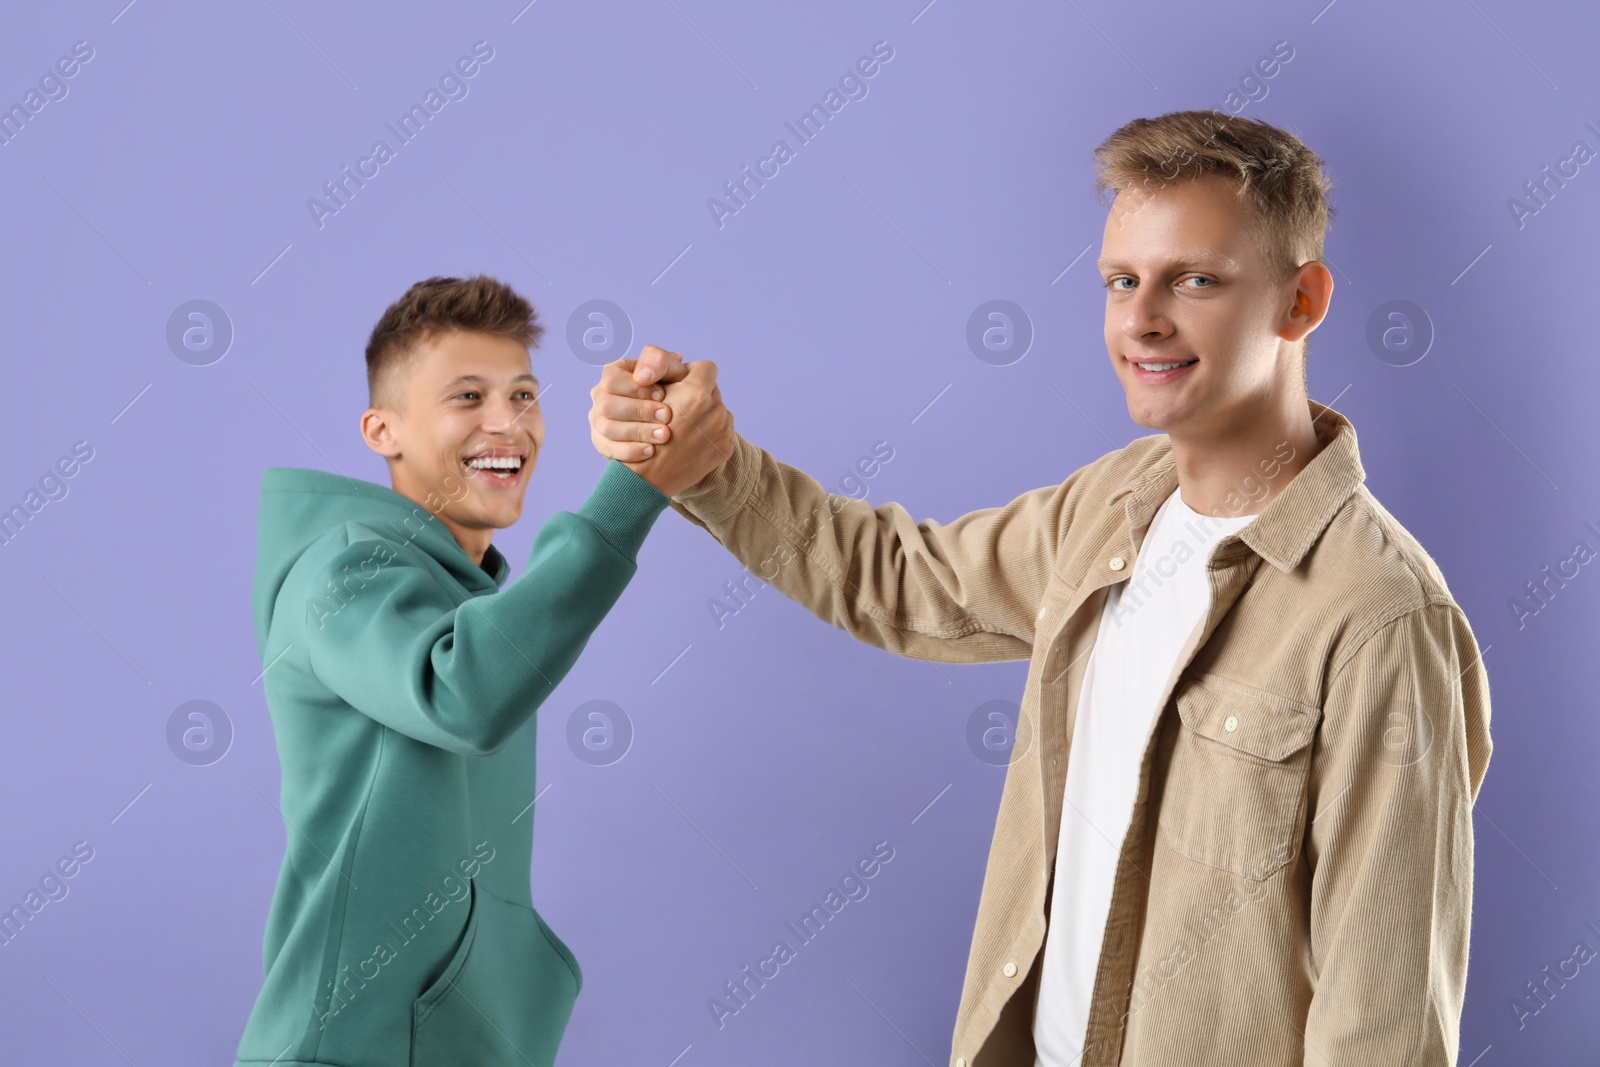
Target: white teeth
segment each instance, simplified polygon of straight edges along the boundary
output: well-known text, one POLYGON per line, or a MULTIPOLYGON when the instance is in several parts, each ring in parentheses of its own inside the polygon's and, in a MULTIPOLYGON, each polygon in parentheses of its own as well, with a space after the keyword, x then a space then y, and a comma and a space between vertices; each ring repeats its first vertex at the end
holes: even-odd
POLYGON ((517 457, 493 457, 491 458, 475 458, 466 461, 468 466, 478 469, 495 468, 513 470, 519 469, 522 463, 521 459, 517 457))
POLYGON ((1137 363, 1136 365, 1142 369, 1149 371, 1164 371, 1176 368, 1182 366, 1191 361, 1182 361, 1184 362, 1162 363, 1137 363))

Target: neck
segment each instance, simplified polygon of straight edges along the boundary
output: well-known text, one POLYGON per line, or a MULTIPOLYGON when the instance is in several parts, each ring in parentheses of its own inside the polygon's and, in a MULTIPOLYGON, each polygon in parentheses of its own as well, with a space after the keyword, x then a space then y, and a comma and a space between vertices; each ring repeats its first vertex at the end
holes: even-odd
POLYGON ((480 567, 492 540, 493 530, 488 528, 480 529, 464 527, 450 519, 442 513, 436 513, 436 517, 447 527, 470 559, 480 567))
POLYGON ((439 503, 438 494, 426 488, 412 486, 410 478, 391 461, 390 466, 392 487, 394 491, 424 507, 447 528, 469 558, 479 567, 492 541, 493 528, 479 528, 467 527, 450 518, 441 510, 433 510, 439 503))
POLYGON ((1183 502, 1198 513, 1226 517, 1257 516, 1319 452, 1324 443, 1318 439, 1304 395, 1285 398, 1250 412, 1231 412, 1217 422, 1225 424, 1202 433, 1169 434, 1183 502))

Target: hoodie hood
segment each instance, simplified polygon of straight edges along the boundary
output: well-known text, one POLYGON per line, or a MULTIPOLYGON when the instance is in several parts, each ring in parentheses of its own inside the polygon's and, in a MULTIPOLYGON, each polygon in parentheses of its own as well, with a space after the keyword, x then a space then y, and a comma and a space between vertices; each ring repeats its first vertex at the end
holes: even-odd
POLYGON ((402 544, 408 543, 433 558, 473 595, 495 591, 509 578, 509 564, 492 544, 486 551, 481 567, 472 561, 446 525, 424 506, 390 488, 375 483, 313 469, 268 466, 263 472, 258 524, 257 562, 251 601, 259 648, 263 652, 278 594, 295 563, 317 540, 351 522, 360 522, 402 544))

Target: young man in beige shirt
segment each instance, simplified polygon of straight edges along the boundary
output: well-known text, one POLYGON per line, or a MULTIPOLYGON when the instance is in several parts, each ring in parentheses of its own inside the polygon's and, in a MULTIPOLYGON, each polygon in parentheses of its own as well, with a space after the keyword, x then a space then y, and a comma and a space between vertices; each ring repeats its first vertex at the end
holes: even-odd
MULTIPOLYGON (((1430 556, 1367 489, 1351 423, 1306 395, 1305 340, 1326 315, 1334 284, 1322 256, 1331 211, 1321 161, 1292 134, 1252 120, 1197 110, 1130 122, 1097 149, 1098 189, 1115 191, 1098 264, 1106 285, 1105 341, 1134 422, 1156 431, 1016 500, 944 523, 914 520, 902 505, 842 498, 738 435, 725 463, 672 502, 770 585, 858 639, 904 656, 948 662, 1030 659, 1017 735, 999 810, 950 1053, 953 1067, 1454 1065, 1467 966, 1473 870, 1473 806, 1490 754, 1488 682, 1470 626, 1430 556)), ((604 456, 637 463, 696 427, 671 412, 683 368, 679 355, 647 345, 638 359, 610 363, 593 391, 592 438, 604 456)))

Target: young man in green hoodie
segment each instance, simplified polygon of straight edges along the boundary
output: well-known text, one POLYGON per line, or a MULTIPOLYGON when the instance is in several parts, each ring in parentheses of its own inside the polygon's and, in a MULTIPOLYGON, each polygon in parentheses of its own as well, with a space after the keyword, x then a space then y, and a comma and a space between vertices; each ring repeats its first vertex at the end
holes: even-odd
POLYGON ((543 334, 533 307, 506 284, 481 276, 420 281, 382 315, 366 349, 370 406, 361 417, 362 437, 388 464, 393 488, 318 470, 272 467, 264 471, 253 610, 282 773, 281 802, 288 844, 264 933, 264 983, 237 1050, 237 1066, 551 1065, 582 980, 577 960, 532 907, 530 887, 535 755, 534 713, 565 675, 636 570, 636 552, 671 495, 696 483, 731 451, 733 426, 720 403, 713 366, 658 393, 700 429, 650 466, 610 462, 578 512, 554 511, 534 540, 526 573, 508 585, 509 564, 490 543, 494 530, 515 524, 545 436, 528 352, 543 334))

